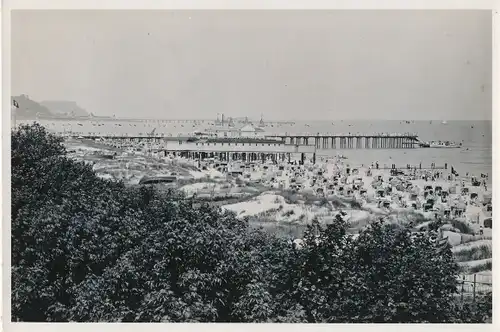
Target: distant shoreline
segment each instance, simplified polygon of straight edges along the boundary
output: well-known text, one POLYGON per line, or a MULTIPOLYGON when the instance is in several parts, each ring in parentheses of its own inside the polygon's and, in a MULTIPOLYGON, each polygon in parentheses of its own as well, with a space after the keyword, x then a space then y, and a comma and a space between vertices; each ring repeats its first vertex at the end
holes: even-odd
MULTIPOLYGON (((94 121, 128 121, 132 122, 155 121, 167 121, 204 122, 216 122, 216 120, 212 118, 183 119, 167 118, 135 118, 103 116, 84 116, 78 117, 56 116, 40 116, 37 118, 18 116, 16 120, 21 121, 52 120, 62 120, 83 121, 87 120, 94 121)), ((440 123, 444 120, 427 120, 383 119, 350 119, 334 120, 330 119, 320 120, 280 120, 275 119, 263 121, 266 123, 309 123, 328 122, 337 123, 348 122, 352 123, 367 122, 403 122, 407 121, 419 123, 422 122, 433 122, 440 123)), ((492 119, 466 119, 462 120, 447 120, 447 123, 462 122, 492 122, 492 119)), ((258 123, 258 120, 249 120, 250 123, 258 123)), ((240 120, 235 123, 243 123, 244 121, 240 120)))

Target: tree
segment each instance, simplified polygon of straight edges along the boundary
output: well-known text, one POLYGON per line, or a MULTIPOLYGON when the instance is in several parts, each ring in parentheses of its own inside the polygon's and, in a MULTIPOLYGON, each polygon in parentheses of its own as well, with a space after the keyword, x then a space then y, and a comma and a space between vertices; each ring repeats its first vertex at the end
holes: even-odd
POLYGON ((458 267, 453 257, 449 246, 445 252, 436 241, 432 241, 430 234, 420 233, 411 234, 408 229, 387 227, 379 223, 374 223, 369 229, 361 234, 357 239, 355 254, 359 263, 359 274, 362 284, 359 289, 366 288, 365 297, 360 317, 365 320, 385 322, 440 322, 449 320, 451 313, 448 309, 454 295, 457 291, 457 281, 458 267))
POLYGON ((457 288, 456 276, 458 269, 449 249, 441 254, 436 253, 437 245, 429 242, 430 237, 425 234, 412 235, 406 228, 388 226, 378 222, 371 225, 356 238, 346 235, 346 223, 337 223, 324 227, 314 222, 306 231, 303 247, 294 262, 294 268, 290 274, 292 295, 303 307, 309 322, 423 322, 449 321, 453 315, 449 308, 457 288))

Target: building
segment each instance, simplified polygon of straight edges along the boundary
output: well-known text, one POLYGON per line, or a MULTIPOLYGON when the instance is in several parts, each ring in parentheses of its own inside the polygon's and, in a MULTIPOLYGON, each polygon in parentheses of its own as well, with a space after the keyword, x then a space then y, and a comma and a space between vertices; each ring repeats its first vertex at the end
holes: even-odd
POLYGON ((260 129, 262 128, 257 128, 250 124, 248 124, 239 129, 239 136, 242 137, 255 138, 260 137, 264 137, 264 130, 260 129))
POLYGON ((306 153, 313 157, 314 162, 316 155, 316 149, 314 146, 287 144, 282 141, 260 139, 244 138, 238 138, 234 139, 226 138, 218 138, 199 141, 175 140, 170 140, 162 142, 161 146, 158 150, 167 154, 173 154, 195 159, 215 158, 226 161, 239 160, 247 162, 258 161, 283 161, 290 160, 292 154, 300 153, 302 162, 306 157, 306 153))
POLYGON ((247 138, 264 138, 264 132, 261 128, 257 128, 250 124, 247 124, 242 127, 238 128, 231 127, 227 126, 218 126, 211 128, 207 129, 206 132, 208 136, 212 136, 228 138, 238 138, 242 137, 247 138))

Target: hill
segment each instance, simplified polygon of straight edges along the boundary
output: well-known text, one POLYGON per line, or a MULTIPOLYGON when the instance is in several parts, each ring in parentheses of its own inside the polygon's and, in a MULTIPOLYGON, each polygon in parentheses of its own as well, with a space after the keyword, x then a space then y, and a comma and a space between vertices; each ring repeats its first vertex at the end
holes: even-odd
POLYGON ((26 119, 34 119, 38 116, 41 117, 50 117, 52 114, 50 110, 45 106, 35 101, 30 99, 29 96, 22 94, 23 95, 11 97, 11 101, 15 99, 20 107, 15 111, 17 118, 26 119))
POLYGON ((55 115, 64 115, 69 116, 84 117, 89 116, 89 113, 78 105, 75 101, 53 100, 49 100, 40 102, 41 105, 47 108, 55 115))
POLYGON ((73 101, 63 101, 55 100, 38 102, 34 100, 30 99, 28 95, 22 94, 18 96, 12 96, 10 100, 16 100, 19 106, 16 110, 16 117, 19 119, 53 118, 64 118, 85 117, 94 116, 86 111, 73 101))

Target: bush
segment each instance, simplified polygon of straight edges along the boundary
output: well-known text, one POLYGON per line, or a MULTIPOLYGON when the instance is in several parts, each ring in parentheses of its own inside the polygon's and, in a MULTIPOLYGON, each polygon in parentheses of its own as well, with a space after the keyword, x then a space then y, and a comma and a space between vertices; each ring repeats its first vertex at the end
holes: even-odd
POLYGON ((452 220, 451 223, 452 226, 457 229, 462 233, 465 234, 469 234, 474 235, 475 233, 470 227, 468 224, 462 221, 458 220, 452 220))
POLYGON ((478 246, 467 248, 462 249, 458 251, 454 252, 455 259, 459 262, 478 260, 484 259, 493 257, 492 256, 492 250, 490 246, 488 245, 480 245, 482 246, 478 246))
POLYGON ((354 209, 358 209, 358 210, 362 208, 362 207, 361 203, 354 199, 353 199, 349 201, 350 207, 354 209))
POLYGON ((438 231, 439 229, 443 224, 443 222, 438 220, 434 221, 432 221, 427 225, 428 230, 434 231, 438 231))
POLYGON ((461 239, 461 244, 464 244, 481 240, 491 240, 492 238, 491 236, 481 235, 474 235, 462 234, 461 239))
POLYGON ((346 223, 339 222, 322 227, 316 221, 308 228, 304 237, 304 244, 293 264, 290 274, 295 286, 291 296, 303 306, 308 322, 315 322, 428 322, 447 321, 453 317, 448 305, 453 298, 457 286, 456 275, 457 267, 449 249, 441 255, 436 254, 438 249, 425 234, 411 235, 407 229, 387 227, 377 222, 372 224, 355 239, 346 235, 346 223), (419 278, 424 272, 434 276, 430 278, 419 278))
POLYGON ((455 312, 454 322, 459 323, 491 323, 492 315, 492 292, 487 292, 489 293, 477 295, 475 301, 466 301, 462 303, 453 303, 453 307, 455 312))
POLYGON ((326 198, 322 198, 319 202, 319 206, 322 207, 329 206, 329 202, 326 198))
POLYGON ((334 198, 330 198, 329 200, 334 208, 337 209, 342 208, 346 208, 347 206, 347 205, 344 200, 338 197, 332 197, 334 198))
POLYGON ((297 193, 287 190, 288 191, 283 191, 281 195, 282 195, 284 199, 287 204, 297 204, 300 199, 299 195, 297 193))
POLYGON ((483 271, 492 270, 492 261, 487 261, 486 263, 474 266, 470 268, 469 269, 469 273, 475 273, 483 271))

